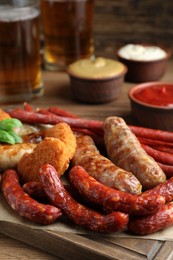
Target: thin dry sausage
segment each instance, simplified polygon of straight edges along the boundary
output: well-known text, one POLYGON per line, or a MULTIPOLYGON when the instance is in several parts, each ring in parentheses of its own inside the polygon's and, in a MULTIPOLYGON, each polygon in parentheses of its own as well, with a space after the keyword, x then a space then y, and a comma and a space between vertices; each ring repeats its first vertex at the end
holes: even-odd
POLYGON ((158 194, 164 197, 166 203, 172 201, 173 199, 173 177, 172 177, 166 181, 165 182, 158 185, 152 189, 145 191, 142 195, 142 196, 149 195, 158 194))
POLYGON ((106 215, 101 214, 89 208, 88 208, 74 200, 70 194, 65 190, 60 180, 54 167, 48 164, 44 164, 40 169, 40 180, 46 193, 53 205, 57 206, 63 211, 65 215, 75 223, 89 229, 99 232, 113 232, 121 230, 125 228, 128 222, 128 215, 124 213, 118 212, 114 212, 110 214, 106 215))
POLYGON ((46 198, 46 193, 45 193, 43 188, 40 182, 38 181, 28 181, 30 182, 26 182, 23 186, 24 187, 22 187, 24 191, 32 197, 37 199, 42 198, 46 198))
POLYGON ((173 202, 170 202, 166 204, 160 209, 155 213, 146 217, 139 217, 131 218, 128 224, 128 229, 133 233, 140 235, 147 235, 164 229, 172 225, 173 225, 173 202))
POLYGON ((23 190, 19 183, 19 180, 18 175, 16 171, 12 169, 8 169, 3 173, 1 181, 1 185, 3 194, 6 200, 11 207, 20 215, 34 222, 47 225, 53 223, 56 219, 62 215, 62 213, 60 209, 51 205, 42 204, 33 199, 26 193, 23 190))
POLYGON ((139 195, 137 196, 116 190, 108 187, 100 183, 88 174, 84 168, 80 166, 74 166, 69 173, 69 179, 71 183, 79 192, 82 195, 89 200, 99 205, 102 205, 107 212, 118 211, 116 210, 130 214, 137 215, 145 215, 150 214, 162 207, 166 200, 160 195, 155 192, 152 193, 139 195))
POLYGON ((54 114, 43 114, 35 112, 25 111, 19 108, 17 108, 12 110, 11 110, 8 112, 11 117, 16 118, 22 121, 23 122, 31 124, 40 124, 38 123, 45 124, 49 124, 54 125, 61 122, 64 122, 68 124, 72 127, 84 128, 89 129, 98 130, 103 133, 102 124, 103 126, 103 122, 94 120, 90 120, 78 118, 73 118, 58 116, 54 114))

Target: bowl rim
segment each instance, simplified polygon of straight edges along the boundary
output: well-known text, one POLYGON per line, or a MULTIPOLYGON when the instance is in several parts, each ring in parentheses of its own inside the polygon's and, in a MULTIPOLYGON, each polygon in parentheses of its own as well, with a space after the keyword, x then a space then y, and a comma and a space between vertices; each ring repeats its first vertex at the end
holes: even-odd
POLYGON ((123 45, 120 47, 118 49, 116 53, 118 58, 122 60, 123 61, 137 63, 137 64, 142 63, 144 64, 149 63, 156 63, 162 61, 166 61, 171 57, 172 53, 172 52, 169 48, 158 44, 154 44, 140 43, 133 43, 134 45, 151 46, 158 47, 165 51, 167 55, 165 57, 153 60, 143 60, 127 59, 125 58, 120 55, 119 54, 119 50, 126 45, 128 44, 123 45))
POLYGON ((149 104, 141 101, 135 98, 133 95, 136 90, 146 88, 153 86, 168 85, 173 87, 173 83, 169 82, 155 81, 150 81, 152 82, 147 82, 136 85, 131 87, 131 88, 128 92, 128 96, 130 100, 137 104, 142 106, 146 108, 150 108, 152 109, 168 111, 169 110, 173 110, 173 106, 171 107, 162 106, 154 105, 149 104))
POLYGON ((110 76, 101 78, 99 77, 95 78, 97 77, 94 78, 88 77, 79 76, 74 73, 70 71, 69 66, 67 67, 66 72, 69 76, 80 80, 93 81, 104 81, 108 80, 117 79, 123 76, 127 73, 128 69, 126 65, 122 63, 121 63, 123 67, 122 73, 121 71, 119 74, 118 74, 114 76, 110 76))

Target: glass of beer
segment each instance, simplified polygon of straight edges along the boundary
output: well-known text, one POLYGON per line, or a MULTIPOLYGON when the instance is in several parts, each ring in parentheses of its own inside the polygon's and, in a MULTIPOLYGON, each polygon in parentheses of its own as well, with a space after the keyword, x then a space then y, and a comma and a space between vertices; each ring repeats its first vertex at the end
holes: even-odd
POLYGON ((92 57, 94 54, 93 26, 93 18, 94 0, 41 0, 41 5, 42 21, 44 36, 44 54, 45 68, 49 70, 66 70, 67 65, 79 59, 88 58, 92 57))
POLYGON ((40 16, 39 3, 35 0, 2 0, 0 3, 0 103, 12 103, 29 101, 34 97, 41 96, 43 93, 43 88, 40 64, 40 16))

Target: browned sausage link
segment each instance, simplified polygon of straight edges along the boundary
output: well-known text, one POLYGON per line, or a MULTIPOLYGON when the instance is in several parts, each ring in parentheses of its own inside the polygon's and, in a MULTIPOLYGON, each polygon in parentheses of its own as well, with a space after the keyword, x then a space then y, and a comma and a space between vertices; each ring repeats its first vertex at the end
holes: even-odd
POLYGON ((41 198, 46 197, 46 194, 40 182, 36 181, 30 181, 26 183, 23 185, 23 189, 28 195, 29 193, 29 196, 36 198, 41 198))
POLYGON ((5 198, 11 207, 19 214, 23 217, 24 217, 34 222, 41 224, 45 224, 45 225, 53 223, 58 217, 62 215, 62 214, 61 210, 51 205, 48 205, 42 204, 33 199, 26 193, 23 190, 19 183, 19 180, 18 175, 16 171, 11 169, 8 169, 3 173, 1 181, 1 185, 3 194, 5 198))
POLYGON ((103 184, 112 188, 113 188, 136 195, 137 194, 141 193, 142 186, 135 176, 130 172, 128 172, 118 167, 114 164, 107 158, 101 155, 90 136, 86 136, 80 135, 76 137, 77 146, 76 149, 75 154, 72 160, 73 165, 80 165, 93 177, 103 184))
POLYGON ((103 206, 105 210, 109 212, 118 210, 129 214, 138 215, 145 215, 150 214, 162 207, 166 200, 161 196, 155 193, 147 195, 139 195, 137 196, 122 192, 108 187, 100 183, 92 177, 88 175, 84 168, 80 166, 74 166, 69 173, 69 178, 71 183, 77 188, 79 192, 89 200, 95 203, 103 206))
POLYGON ((106 147, 108 154, 109 158, 117 165, 122 168, 133 173, 141 183, 144 190, 152 188, 165 181, 166 177, 164 173, 153 158, 148 155, 141 146, 136 136, 132 133, 130 129, 122 118, 118 117, 110 117, 105 120, 104 125, 104 136, 106 147))
POLYGON ((140 235, 145 235, 153 233, 164 229, 172 225, 173 225, 173 202, 169 202, 160 209, 155 213, 151 215, 144 217, 139 217, 131 218, 128 224, 128 229, 133 233, 140 235))
POLYGON ((59 207, 64 213, 70 219, 75 223, 89 229, 99 232, 113 232, 124 229, 128 222, 128 215, 120 212, 114 212, 110 214, 106 215, 101 214, 76 202, 71 196, 64 188, 61 182, 55 169, 50 164, 44 164, 40 169, 40 180, 46 193, 53 205, 59 207))

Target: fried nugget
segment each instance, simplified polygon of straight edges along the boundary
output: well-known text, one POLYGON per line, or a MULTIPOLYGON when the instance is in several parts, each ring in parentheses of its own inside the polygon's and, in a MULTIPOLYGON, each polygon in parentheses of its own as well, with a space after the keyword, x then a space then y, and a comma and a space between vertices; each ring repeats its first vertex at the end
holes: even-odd
POLYGON ((63 122, 55 125, 54 127, 47 129, 44 131, 45 137, 52 137, 60 139, 60 140, 66 144, 66 148, 68 151, 70 159, 73 157, 76 149, 76 139, 70 127, 67 123, 63 123, 63 122))
POLYGON ((39 169, 42 164, 47 163, 51 164, 57 171, 59 177, 66 171, 69 165, 70 161, 73 157, 75 152, 76 146, 76 138, 71 129, 69 125, 65 123, 60 123, 49 129, 44 130, 44 135, 45 139, 38 144, 31 154, 27 154, 29 153, 24 154, 20 161, 18 165, 18 171, 23 181, 23 182, 32 181, 38 181, 38 175, 39 169))
POLYGON ((66 148, 66 144, 59 139, 57 138, 46 137, 43 141, 38 144, 31 154, 25 153, 27 154, 24 154, 20 161, 18 165, 18 171, 20 175, 22 180, 24 183, 30 181, 38 181, 38 177, 39 169, 43 163, 48 163, 55 167, 59 176, 60 177, 65 171, 68 168, 70 160, 68 153, 68 151, 66 148))

